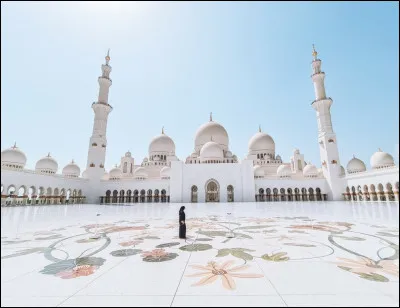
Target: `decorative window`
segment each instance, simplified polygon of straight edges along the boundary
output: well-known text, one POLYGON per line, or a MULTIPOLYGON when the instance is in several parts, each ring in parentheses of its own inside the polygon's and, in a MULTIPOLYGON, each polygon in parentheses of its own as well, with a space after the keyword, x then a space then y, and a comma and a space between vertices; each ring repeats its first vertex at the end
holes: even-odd
POLYGON ((332 160, 331 163, 333 164, 337 164, 337 161, 336 160, 332 160))
POLYGON ((104 165, 102 164, 99 165, 100 168, 104 168, 104 165))
POLYGON ((95 165, 96 164, 92 163, 91 162, 90 167, 95 167, 95 165))
POLYGON ((105 148, 107 146, 104 144, 102 144, 102 147, 105 148))
POLYGON ((323 161, 322 164, 324 166, 326 166, 326 161, 323 161))
POLYGON ((97 143, 92 143, 92 146, 97 146, 97 143))
POLYGON ((329 139, 328 142, 330 143, 334 143, 334 140, 333 139, 329 139))

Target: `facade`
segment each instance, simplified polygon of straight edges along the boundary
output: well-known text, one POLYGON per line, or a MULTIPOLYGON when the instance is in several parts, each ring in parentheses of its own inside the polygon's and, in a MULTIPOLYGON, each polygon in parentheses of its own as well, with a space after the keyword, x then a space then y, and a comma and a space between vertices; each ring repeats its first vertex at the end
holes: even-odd
POLYGON ((108 172, 104 168, 107 149, 107 121, 113 106, 108 104, 109 89, 112 84, 110 77, 111 69, 109 52, 105 58, 106 62, 101 66, 102 74, 98 79, 100 89, 97 101, 92 104, 94 115, 93 129, 89 144, 86 169, 81 173, 79 166, 72 162, 64 167, 59 175, 57 161, 49 154, 38 161, 33 171, 25 169, 27 157, 16 145, 1 152, 1 205, 28 204, 97 203, 196 202, 312 201, 323 200, 386 201, 398 201, 399 185, 399 169, 391 155, 380 150, 373 154, 370 161, 371 169, 367 170, 366 165, 354 156, 348 163, 346 169, 341 165, 338 148, 338 142, 333 128, 330 110, 334 100, 326 96, 324 82, 325 74, 321 69, 321 60, 317 58, 317 52, 313 49, 312 73, 311 78, 314 85, 315 99, 311 104, 316 113, 318 128, 318 139, 316 144, 320 152, 320 167, 307 163, 298 149, 294 150, 289 162, 284 162, 279 154, 275 154, 275 143, 272 137, 260 130, 249 140, 247 156, 240 160, 229 148, 229 135, 222 125, 214 121, 211 113, 209 121, 199 127, 195 135, 193 152, 183 161, 175 155, 175 143, 162 129, 161 134, 151 140, 148 151, 148 156, 140 164, 136 164, 130 152, 125 153, 119 164, 108 172))

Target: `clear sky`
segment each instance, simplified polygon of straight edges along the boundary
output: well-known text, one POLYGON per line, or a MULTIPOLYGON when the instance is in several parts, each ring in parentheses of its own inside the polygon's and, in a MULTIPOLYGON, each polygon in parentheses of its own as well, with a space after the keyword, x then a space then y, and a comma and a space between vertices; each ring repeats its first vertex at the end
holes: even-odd
POLYGON ((312 43, 316 46, 325 76, 326 92, 334 101, 331 111, 339 148, 341 163, 345 166, 353 154, 365 161, 368 167, 370 156, 379 148, 397 157, 399 138, 399 6, 397 2, 205 2, 111 2, 15 2, 1 1, 1 147, 3 151, 15 142, 28 156, 27 168, 34 168, 36 161, 49 153, 59 162, 59 170, 73 158, 84 171, 94 116, 91 105, 98 97, 98 79, 107 49, 111 48, 112 81, 109 102, 114 108, 108 119, 106 170, 110 169, 128 149, 139 164, 147 154, 151 138, 161 133, 162 125, 175 142, 177 155, 182 161, 193 151, 195 133, 198 127, 209 119, 209 112, 213 111, 213 118, 225 127, 229 135, 231 151, 242 159, 247 152, 248 141, 258 130, 258 125, 275 139, 276 151, 286 163, 297 146, 307 159, 320 167, 316 115, 310 104, 315 99, 311 78, 312 43))

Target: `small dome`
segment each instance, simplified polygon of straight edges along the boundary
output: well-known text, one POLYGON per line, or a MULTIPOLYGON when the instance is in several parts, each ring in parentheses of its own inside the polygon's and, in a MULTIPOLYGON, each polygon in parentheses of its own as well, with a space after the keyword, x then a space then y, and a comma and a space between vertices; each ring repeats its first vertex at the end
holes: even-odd
POLYGON ((109 173, 108 172, 104 172, 103 177, 102 175, 102 180, 109 180, 109 173))
POLYGON ((209 141, 201 148, 200 152, 200 156, 202 160, 210 159, 217 160, 222 160, 223 158, 223 151, 220 145, 217 143, 213 141, 209 141))
POLYGON ((71 163, 68 164, 63 168, 62 173, 64 176, 69 177, 79 177, 80 173, 80 169, 78 165, 76 164, 75 163, 73 159, 71 162, 71 163))
POLYGON ((395 165, 393 157, 389 154, 385 152, 384 152, 379 149, 378 151, 373 154, 370 160, 371 167, 374 169, 377 169, 390 167, 395 165))
POLYGON ((347 167, 347 171, 349 174, 354 173, 362 172, 366 171, 366 167, 363 161, 353 156, 353 158, 348 162, 347 167))
POLYGON ((227 151, 225 154, 226 158, 232 158, 232 152, 231 151, 227 151))
POLYGON ((290 177, 291 175, 291 170, 289 165, 280 165, 277 170, 277 175, 280 177, 290 177))
POLYGON ((212 137, 215 142, 221 146, 224 150, 228 149, 229 142, 229 138, 227 132, 223 126, 216 122, 214 122, 210 117, 210 121, 200 126, 197 131, 195 135, 195 151, 199 151, 205 144, 209 142, 211 137, 212 137))
POLYGON ((254 171, 254 176, 257 177, 263 177, 265 173, 264 172, 263 168, 261 166, 257 165, 256 166, 255 165, 253 169, 254 171))
POLYGON ((109 175, 109 179, 111 180, 120 179, 122 176, 122 170, 115 165, 115 167, 114 168, 110 170, 109 175))
POLYGON ((193 158, 197 158, 198 156, 199 155, 195 152, 193 152, 190 157, 193 158))
POLYGON ((318 173, 318 169, 313 164, 309 163, 304 167, 303 171, 303 175, 306 177, 317 177, 319 172, 318 173))
POLYGON ((58 164, 56 160, 50 156, 50 152, 46 157, 44 157, 37 162, 35 168, 36 171, 43 174, 54 174, 57 172, 58 168, 58 164))
POLYGON ((82 174, 82 178, 87 178, 87 170, 84 170, 82 174))
POLYGON ((299 148, 298 150, 297 147, 294 151, 294 154, 300 154, 299 148))
POLYGON ((129 151, 125 153, 125 157, 131 157, 131 152, 129 151))
POLYGON ((341 176, 345 176, 346 172, 345 173, 345 169, 341 164, 340 168, 340 172, 339 175, 341 176))
POLYGON ((148 176, 148 174, 145 168, 144 167, 140 167, 136 169, 135 169, 134 173, 134 177, 137 178, 147 178, 148 176))
POLYGON ((162 133, 161 135, 154 137, 150 143, 149 148, 149 156, 156 153, 167 153, 171 155, 175 155, 175 144, 172 139, 168 136, 166 134, 162 133))
POLYGON ((169 178, 170 176, 170 174, 171 168, 167 166, 165 167, 163 167, 160 171, 160 177, 163 178, 169 178))
POLYGON ((249 140, 248 147, 249 153, 264 151, 272 153, 275 153, 275 145, 274 141, 271 136, 267 134, 260 131, 259 131, 249 140))
POLYGON ((146 156, 143 160, 143 162, 146 162, 144 163, 148 162, 148 158, 146 156))
POLYGON ((26 163, 27 159, 25 154, 14 144, 14 146, 1 152, 1 166, 6 168, 17 169, 23 169, 26 163))

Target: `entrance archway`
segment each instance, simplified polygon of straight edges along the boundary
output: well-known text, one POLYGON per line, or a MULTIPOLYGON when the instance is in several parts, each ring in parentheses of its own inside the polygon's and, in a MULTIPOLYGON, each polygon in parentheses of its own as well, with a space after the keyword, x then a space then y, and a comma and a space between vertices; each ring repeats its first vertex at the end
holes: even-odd
POLYGON ((205 198, 206 202, 219 202, 220 198, 220 187, 217 181, 213 179, 209 179, 211 180, 207 181, 205 189, 206 194, 205 198))

